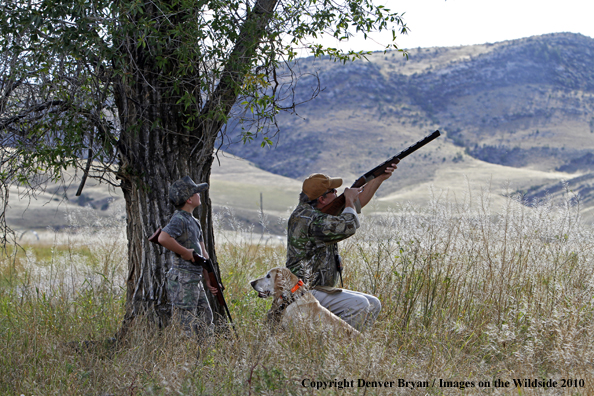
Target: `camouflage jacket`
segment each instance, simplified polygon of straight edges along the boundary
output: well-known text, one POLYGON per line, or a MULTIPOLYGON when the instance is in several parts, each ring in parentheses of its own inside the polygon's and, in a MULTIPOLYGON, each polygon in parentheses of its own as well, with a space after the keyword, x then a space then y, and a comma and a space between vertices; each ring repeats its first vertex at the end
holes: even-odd
POLYGON ((338 253, 337 242, 346 239, 354 234, 359 225, 355 211, 345 212, 338 216, 334 216, 323 213, 306 202, 300 202, 289 218, 288 227, 287 250, 287 259, 286 266, 296 275, 310 286, 336 286, 338 281, 337 260, 338 253))
MULTIPOLYGON (((203 236, 200 224, 196 218, 191 214, 182 210, 177 210, 172 216, 168 224, 162 229, 181 245, 188 249, 193 249, 198 255, 203 255, 200 242, 203 242, 203 236)), ((171 266, 189 271, 196 272, 201 276, 203 268, 190 261, 184 260, 176 253, 171 266)))

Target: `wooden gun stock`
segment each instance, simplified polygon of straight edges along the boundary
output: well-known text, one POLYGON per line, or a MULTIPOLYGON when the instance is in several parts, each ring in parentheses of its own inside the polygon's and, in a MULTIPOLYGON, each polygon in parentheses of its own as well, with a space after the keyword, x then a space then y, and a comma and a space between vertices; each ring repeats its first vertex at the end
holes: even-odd
MULTIPOLYGON (((219 304, 223 306, 227 314, 229 320, 232 325, 233 323, 228 307, 223 295, 224 286, 218 280, 212 264, 211 260, 199 255, 195 252, 193 252, 194 263, 200 266, 205 269, 209 278, 210 284, 217 288, 217 292, 215 296, 219 304)), ((162 230, 158 228, 153 235, 152 235, 147 239, 151 242, 162 246, 158 241, 159 236, 162 230)))
MULTIPOLYGON (((369 171, 357 179, 350 188, 358 188, 363 186, 370 181, 384 173, 387 167, 389 167, 396 159, 401 160, 410 154, 414 152, 435 139, 440 136, 440 132, 438 130, 408 148, 369 171)), ((340 215, 344 209, 345 205, 345 198, 343 193, 327 205, 319 210, 324 213, 336 216, 340 215)))

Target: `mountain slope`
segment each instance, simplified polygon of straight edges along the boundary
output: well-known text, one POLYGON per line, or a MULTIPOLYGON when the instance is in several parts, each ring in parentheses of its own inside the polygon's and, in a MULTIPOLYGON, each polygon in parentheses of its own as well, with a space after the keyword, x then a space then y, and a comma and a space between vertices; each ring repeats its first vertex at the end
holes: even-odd
MULTIPOLYGON (((558 196, 569 190, 579 194, 580 205, 588 218, 594 217, 594 39, 574 34, 554 34, 498 43, 462 47, 410 49, 408 61, 399 52, 373 53, 368 60, 343 65, 321 59, 302 59, 297 66, 306 75, 295 92, 297 101, 305 100, 319 77, 323 90, 317 98, 298 107, 297 114, 280 114, 279 119, 280 134, 276 147, 263 150, 258 143, 230 145, 224 149, 248 161, 221 155, 221 167, 215 160, 211 182, 211 195, 215 211, 223 213, 229 206, 243 225, 258 224, 262 193, 264 214, 270 217, 270 228, 281 235, 284 225, 276 221, 287 214, 288 208, 295 206, 302 179, 310 173, 323 172, 343 177, 347 186, 359 175, 439 128, 444 135, 405 159, 394 176, 378 192, 379 199, 364 211, 384 210, 398 203, 428 201, 430 189, 459 197, 470 189, 491 185, 496 201, 508 190, 525 193, 528 200, 541 199, 547 195, 558 196)), ((8 222, 19 229, 68 226, 67 214, 90 204, 98 215, 108 218, 121 215, 122 195, 89 182, 81 198, 73 196, 78 184, 74 182, 67 190, 52 185, 37 199, 17 199, 17 189, 11 189, 11 207, 7 213, 8 222)))
MULTIPOLYGON (((397 52, 374 53, 365 61, 343 64, 317 59, 302 59, 299 64, 300 71, 313 74, 301 81, 296 93, 296 100, 305 100, 318 76, 323 89, 317 98, 298 107, 296 115, 284 114, 279 117, 280 131, 277 146, 263 150, 257 142, 226 147, 230 152, 253 162, 262 169, 299 180, 311 173, 320 171, 353 178, 437 129, 445 136, 402 161, 400 181, 379 193, 386 195, 434 180, 443 167, 473 159, 507 167, 566 173, 565 178, 572 179, 594 172, 594 81, 594 39, 580 35, 565 33, 539 36, 492 44, 447 48, 412 49, 407 60, 397 52)), ((527 179, 517 181, 517 189, 524 191, 542 187, 527 179)), ((589 203, 594 200, 594 193, 583 190, 589 203)))

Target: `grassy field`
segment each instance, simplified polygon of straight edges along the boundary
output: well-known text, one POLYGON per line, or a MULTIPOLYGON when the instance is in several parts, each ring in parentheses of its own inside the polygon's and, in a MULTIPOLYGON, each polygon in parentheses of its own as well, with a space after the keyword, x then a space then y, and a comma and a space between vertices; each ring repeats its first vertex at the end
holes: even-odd
POLYGON ((378 322, 353 342, 317 331, 272 331, 263 323, 270 302, 258 298, 247 282, 284 263, 284 245, 260 242, 245 230, 239 239, 220 233, 216 243, 226 295, 237 330, 237 338, 217 335, 200 350, 193 340, 182 337, 174 326, 158 331, 143 323, 136 323, 125 342, 115 345, 109 341, 119 329, 124 312, 125 246, 122 226, 117 217, 101 227, 89 219, 71 234, 55 234, 52 243, 22 240, 22 249, 8 248, 0 262, 0 395, 324 395, 347 394, 374 395, 394 394, 411 395, 585 395, 594 394, 594 320, 593 293, 594 231, 582 223, 576 208, 544 202, 530 209, 510 197, 502 206, 492 207, 488 191, 459 196, 457 202, 435 199, 426 207, 400 206, 397 211, 365 216, 356 235, 340 245, 346 263, 344 287, 374 294, 384 303, 378 322), (513 380, 523 382, 520 389, 513 380), (543 384, 549 388, 528 386, 543 384))

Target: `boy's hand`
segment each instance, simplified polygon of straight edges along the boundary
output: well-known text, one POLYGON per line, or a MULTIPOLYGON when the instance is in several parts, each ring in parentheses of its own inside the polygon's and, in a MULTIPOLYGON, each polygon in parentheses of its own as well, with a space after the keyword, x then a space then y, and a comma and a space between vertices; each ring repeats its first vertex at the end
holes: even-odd
POLYGON ((213 295, 216 296, 218 292, 218 289, 215 287, 209 284, 208 286, 207 284, 207 286, 213 295))
POLYGON ((181 256, 184 260, 194 262, 193 253, 194 253, 194 249, 185 249, 185 251, 181 256))
POLYGON ((211 285, 210 277, 209 277, 207 272, 203 268, 203 274, 207 288, 211 291, 211 292, 215 297, 217 294, 218 290, 215 286, 211 285))

